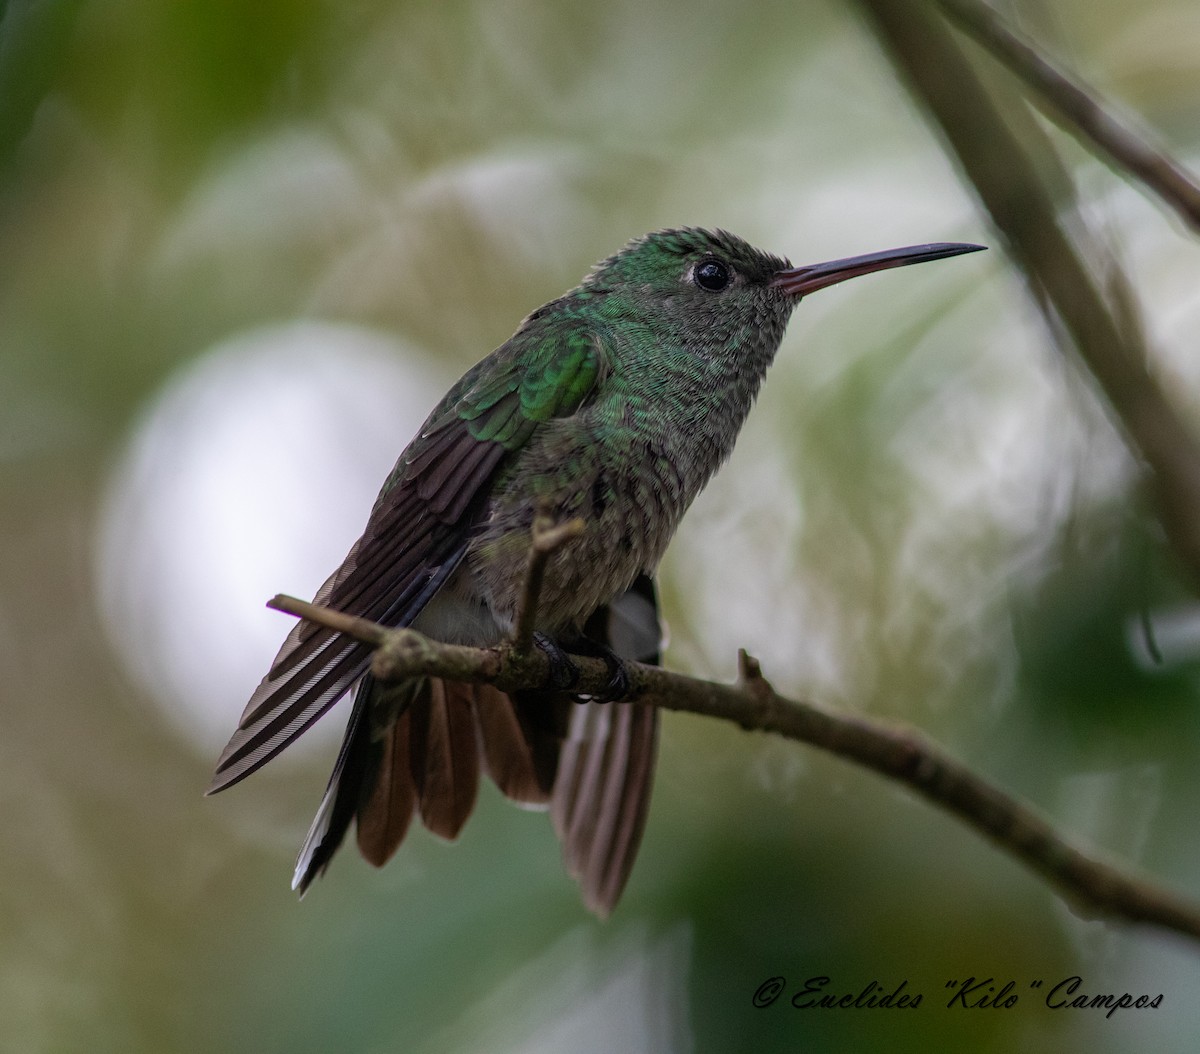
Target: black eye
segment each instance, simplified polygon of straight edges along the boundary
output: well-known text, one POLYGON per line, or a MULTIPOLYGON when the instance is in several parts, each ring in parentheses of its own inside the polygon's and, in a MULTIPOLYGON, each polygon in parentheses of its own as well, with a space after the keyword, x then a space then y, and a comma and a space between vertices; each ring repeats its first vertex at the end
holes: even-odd
POLYGON ((717 260, 710 259, 702 262, 694 268, 693 277, 697 285, 706 290, 713 292, 720 291, 728 285, 730 278, 728 267, 717 260))

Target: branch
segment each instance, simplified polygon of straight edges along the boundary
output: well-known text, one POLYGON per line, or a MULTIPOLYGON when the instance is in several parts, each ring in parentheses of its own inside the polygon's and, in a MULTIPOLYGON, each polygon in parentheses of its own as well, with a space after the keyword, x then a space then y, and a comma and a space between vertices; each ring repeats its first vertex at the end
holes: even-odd
MULTIPOLYGON (((919 731, 784 698, 763 678, 758 662, 741 651, 739 683, 732 685, 703 681, 647 665, 628 662, 632 701, 729 721, 747 730, 774 734, 828 751, 904 784, 957 817, 1052 883, 1081 915, 1152 924, 1200 940, 1200 907, 1075 847, 1036 810, 1007 794, 943 751, 919 731)), ((506 692, 545 685, 550 661, 540 649, 519 650, 514 643, 483 649, 440 644, 410 629, 392 630, 281 594, 267 606, 344 633, 376 648, 371 672, 379 681, 402 680, 419 674, 493 685, 506 692)), ((581 693, 602 692, 612 674, 603 660, 584 656, 571 656, 581 674, 575 690, 581 693)))
POLYGON ((1196 587, 1200 589, 1200 446, 1148 365, 1149 355, 1123 275, 1098 238, 1088 248, 1089 262, 1060 225, 1058 206, 1041 175, 1057 167, 1057 158, 1033 128, 1023 138, 1015 134, 946 26, 927 5, 903 0, 859 0, 876 34, 918 100, 928 109, 1026 277, 1053 333, 1066 336, 1100 386, 1132 446, 1151 471, 1159 517, 1168 539, 1196 587), (1109 275, 1109 298, 1096 282, 1095 274, 1109 275))
POLYGON ((1052 120, 1087 146, 1094 146, 1114 164, 1136 177, 1195 230, 1200 232, 1200 186, 1188 171, 1163 152, 1152 146, 1130 126, 1122 122, 1095 92, 1060 69, 1029 40, 1016 34, 988 4, 967 0, 937 0, 941 10, 1035 92, 1035 99, 1052 120))

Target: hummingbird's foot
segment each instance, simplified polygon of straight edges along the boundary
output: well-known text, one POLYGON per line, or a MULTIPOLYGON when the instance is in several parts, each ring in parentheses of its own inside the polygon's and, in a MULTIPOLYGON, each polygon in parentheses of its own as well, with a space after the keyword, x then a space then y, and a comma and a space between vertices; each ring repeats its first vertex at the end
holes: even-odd
POLYGON ((573 650, 581 654, 602 659, 608 668, 609 677, 601 691, 589 695, 590 699, 602 703, 621 700, 630 694, 631 684, 629 672, 625 660, 607 645, 583 636, 573 643, 573 650))
POLYGON ((578 667, 556 641, 541 631, 534 631, 533 642, 546 656, 549 663, 549 673, 547 681, 547 687, 557 690, 567 691, 574 687, 580 676, 578 667))
POLYGON ((618 701, 628 696, 631 690, 631 681, 628 669, 623 659, 611 651, 607 654, 602 656, 609 670, 609 678, 600 694, 593 697, 597 702, 604 703, 614 701, 618 701))

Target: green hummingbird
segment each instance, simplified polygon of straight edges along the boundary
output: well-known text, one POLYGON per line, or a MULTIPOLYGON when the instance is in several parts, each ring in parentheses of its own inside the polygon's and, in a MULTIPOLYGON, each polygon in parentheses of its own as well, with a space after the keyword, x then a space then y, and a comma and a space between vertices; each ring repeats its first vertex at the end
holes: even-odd
POLYGON ((603 917, 613 909, 627 881, 646 818, 657 756, 658 710, 622 700, 624 660, 658 662, 661 634, 653 575, 685 510, 730 453, 797 302, 811 292, 866 273, 977 251, 982 245, 928 243, 796 268, 726 232, 687 228, 649 233, 598 264, 577 287, 529 314, 511 338, 468 371, 447 393, 397 460, 351 553, 316 594, 315 602, 392 627, 408 626, 444 642, 490 647, 512 633, 521 596, 535 511, 547 507, 556 520, 583 519, 583 533, 550 557, 537 610, 537 640, 551 658, 554 675, 546 689, 506 695, 494 688, 424 677, 393 685, 374 681, 367 646, 310 623, 297 623, 252 697, 218 763, 209 794, 238 782, 282 751, 353 687, 353 709, 329 782, 296 864, 293 885, 301 894, 323 873, 353 822, 361 855, 379 867, 397 850, 415 815, 434 833, 453 840, 473 809, 482 769, 511 800, 550 809, 568 871, 579 881, 586 906, 603 917), (567 650, 603 656, 612 664, 611 699, 573 696, 567 650))

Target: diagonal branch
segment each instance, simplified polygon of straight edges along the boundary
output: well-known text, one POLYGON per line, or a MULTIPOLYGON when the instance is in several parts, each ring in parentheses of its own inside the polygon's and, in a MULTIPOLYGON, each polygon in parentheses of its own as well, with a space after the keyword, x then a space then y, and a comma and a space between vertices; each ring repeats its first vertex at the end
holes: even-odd
POLYGON ((1185 220, 1193 230, 1200 231, 1200 183, 1173 159, 1150 144, 1136 130, 1116 116, 1111 105, 1104 102, 1094 90, 1057 67, 1031 40, 1021 37, 986 3, 975 0, 936 0, 942 11, 1032 89, 1042 109, 1061 127, 1087 145, 1094 146, 1114 164, 1133 175, 1185 220))
MULTIPOLYGON (((955 816, 1049 881, 1081 914, 1151 924, 1200 940, 1200 907, 1074 845, 1031 806, 1017 800, 959 762, 918 731, 781 697, 762 675, 758 662, 741 652, 739 683, 732 685, 703 681, 643 664, 628 663, 632 699, 648 705, 730 721, 747 730, 774 734, 825 750, 902 783, 955 816)), ((377 648, 371 673, 381 681, 405 679, 421 673, 454 680, 489 683, 505 691, 545 686, 550 660, 538 649, 519 650, 514 644, 482 649, 441 644, 409 629, 392 630, 287 596, 276 596, 267 606, 342 632, 377 648)), ((602 692, 611 674, 603 660, 582 656, 571 656, 580 671, 577 692, 602 692)))

